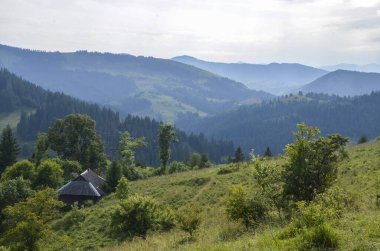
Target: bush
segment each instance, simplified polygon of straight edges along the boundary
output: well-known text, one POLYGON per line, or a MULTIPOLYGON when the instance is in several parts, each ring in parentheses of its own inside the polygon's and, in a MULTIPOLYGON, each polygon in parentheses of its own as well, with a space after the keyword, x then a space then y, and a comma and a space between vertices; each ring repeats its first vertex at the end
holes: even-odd
POLYGON ((248 197, 247 193, 242 186, 235 186, 230 189, 230 193, 228 198, 226 202, 226 212, 228 217, 232 220, 237 221, 241 221, 247 229, 248 227, 256 226, 264 220, 268 211, 268 208, 266 204, 263 199, 257 198, 252 198, 248 197))
POLYGON ((299 250, 311 250, 315 248, 319 250, 333 250, 338 248, 338 237, 334 230, 327 224, 323 224, 303 231, 299 237, 299 250))
POLYGON ((56 161, 50 160, 45 160, 39 165, 37 169, 37 173, 33 186, 38 189, 47 187, 56 188, 62 183, 63 179, 63 173, 64 173, 60 165, 55 162, 56 161))
POLYGON ((217 173, 219 175, 221 175, 235 172, 239 171, 239 166, 235 165, 227 165, 229 166, 224 166, 219 169, 217 173))
POLYGON ((0 211, 6 207, 13 204, 21 201, 24 200, 33 194, 33 190, 30 188, 31 184, 29 180, 25 180, 21 177, 15 179, 3 181, 0 184, 0 211))
POLYGON ((77 204, 74 204, 69 212, 63 217, 62 221, 59 222, 59 225, 65 230, 67 230, 73 227, 73 226, 77 226, 86 219, 86 214, 79 208, 77 204))
POLYGON ((140 236, 144 238, 149 230, 167 230, 174 226, 173 217, 168 210, 164 208, 155 200, 149 197, 144 197, 139 195, 135 195, 121 201, 111 216, 111 228, 114 233, 120 235, 123 237, 128 236, 126 237, 140 236))
POLYGON ((193 237, 193 233, 197 230, 201 222, 201 217, 200 210, 192 208, 188 208, 186 209, 181 211, 177 214, 177 218, 178 224, 180 228, 181 229, 186 232, 189 233, 190 237, 193 237))
POLYGON ((33 180, 35 176, 35 165, 29 161, 27 160, 23 160, 18 162, 7 168, 6 169, 4 173, 2 175, 2 180, 10 180, 15 179, 21 176, 24 180, 28 180, 33 181, 33 180))
POLYGON ((129 194, 129 184, 128 180, 124 177, 122 177, 119 181, 117 186, 116 187, 116 197, 119 199, 124 199, 128 198, 129 194))
POLYGON ((169 174, 191 170, 191 167, 190 167, 185 164, 181 162, 174 161, 168 165, 167 171, 169 174))

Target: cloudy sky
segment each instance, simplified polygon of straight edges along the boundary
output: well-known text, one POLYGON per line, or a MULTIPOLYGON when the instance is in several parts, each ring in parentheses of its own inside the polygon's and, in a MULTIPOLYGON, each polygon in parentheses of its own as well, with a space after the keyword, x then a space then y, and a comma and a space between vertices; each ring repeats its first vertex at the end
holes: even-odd
POLYGON ((241 61, 255 63, 286 62, 297 62, 316 66, 343 63, 355 63, 359 64, 380 63, 380 0, 222 0, 58 0, 0 0, 0 43, 19 47, 55 51, 72 51, 84 49, 91 51, 105 51, 168 58, 184 54, 215 61, 232 62, 241 61))

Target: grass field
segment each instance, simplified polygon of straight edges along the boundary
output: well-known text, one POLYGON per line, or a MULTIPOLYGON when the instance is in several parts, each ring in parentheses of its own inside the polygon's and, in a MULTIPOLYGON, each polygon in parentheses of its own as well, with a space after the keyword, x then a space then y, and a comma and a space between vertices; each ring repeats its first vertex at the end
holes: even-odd
MULTIPOLYGON (((138 238, 126 241, 114 239, 109 233, 110 213, 118 203, 113 194, 105 198, 96 205, 83 209, 87 218, 78 226, 65 231, 61 230, 58 234, 66 239, 65 246, 57 247, 52 244, 51 249, 70 250, 87 250, 100 249, 109 251, 130 250, 274 250, 295 250, 294 243, 290 240, 282 240, 278 237, 288 223, 278 219, 263 224, 254 230, 246 231, 237 223, 231 222, 226 218, 224 203, 229 186, 236 184, 242 184, 250 189, 256 189, 252 175, 252 166, 248 163, 238 165, 234 172, 221 175, 217 173, 222 166, 151 178, 130 183, 131 193, 151 196, 163 204, 170 205, 175 211, 192 205, 202 209, 202 223, 193 240, 189 240, 184 232, 176 228, 168 232, 155 232, 149 233, 146 239, 138 238)), ((339 239, 339 250, 380 250, 380 210, 376 205, 377 186, 380 182, 380 140, 372 142, 348 147, 349 158, 342 161, 339 165, 339 173, 338 178, 334 186, 340 188, 354 199, 355 207, 347 212, 341 219, 333 223, 339 239)), ((269 164, 282 165, 283 159, 271 159, 267 160, 269 164)))

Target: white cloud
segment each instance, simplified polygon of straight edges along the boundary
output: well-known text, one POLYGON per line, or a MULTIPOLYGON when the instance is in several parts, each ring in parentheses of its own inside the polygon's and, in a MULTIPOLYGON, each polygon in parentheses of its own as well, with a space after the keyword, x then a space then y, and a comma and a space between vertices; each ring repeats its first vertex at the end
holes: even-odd
POLYGON ((38 0, 1 0, 0 5, 0 43, 36 49, 71 51, 81 49, 129 53, 137 55, 147 55, 167 58, 178 55, 187 54, 212 60, 229 61, 267 62, 277 61, 298 62, 316 65, 344 62, 361 63, 379 62, 380 58, 378 43, 374 36, 378 37, 380 29, 376 24, 380 9, 380 0, 258 0, 180 0, 176 1, 162 0, 111 0, 107 1, 95 0, 64 0, 60 1, 38 0), (355 31, 347 31, 347 27, 354 27, 355 31))

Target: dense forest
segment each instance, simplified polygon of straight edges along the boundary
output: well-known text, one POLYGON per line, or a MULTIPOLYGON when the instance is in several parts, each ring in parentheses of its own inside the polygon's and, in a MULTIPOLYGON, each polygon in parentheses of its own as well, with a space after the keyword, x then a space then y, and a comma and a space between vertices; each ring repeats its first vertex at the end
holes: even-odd
POLYGON ((369 95, 360 96, 351 98, 333 96, 318 94, 296 95, 284 96, 275 100, 252 106, 245 106, 233 111, 202 119, 190 114, 184 115, 176 122, 176 126, 186 131, 199 132, 203 132, 206 136, 230 140, 237 144, 241 145, 246 154, 253 148, 258 154, 263 154, 265 149, 269 146, 275 154, 280 153, 284 146, 293 140, 291 132, 295 130, 295 124, 302 122, 318 126, 324 134, 340 133, 347 136, 356 141, 362 136, 373 138, 380 134, 380 113, 377 111, 380 106, 380 93, 376 92, 369 95))
MULTIPOLYGON (((95 104, 91 104, 60 93, 47 91, 31 83, 21 79, 3 68, 0 72, 0 113, 5 114, 24 108, 30 108, 33 112, 30 113, 22 112, 20 120, 17 127, 17 136, 23 142, 29 142, 22 145, 24 155, 30 154, 31 142, 35 140, 38 132, 46 132, 52 122, 69 114, 76 113, 87 114, 96 121, 96 128, 105 144, 107 155, 112 158, 116 156, 116 151, 120 132, 127 130, 135 137, 145 137, 148 146, 137 150, 136 157, 137 161, 142 164, 155 166, 159 165, 159 160, 157 150, 157 136, 160 123, 150 118, 141 118, 133 116, 127 116, 124 120, 120 120, 119 114, 112 111, 108 108, 101 107, 95 104)), ((233 154, 233 143, 226 141, 220 141, 210 140, 201 134, 199 135, 192 134, 188 135, 177 129, 178 141, 172 145, 172 159, 180 161, 186 160, 192 152, 206 153, 212 162, 219 162, 227 156, 233 154)))

